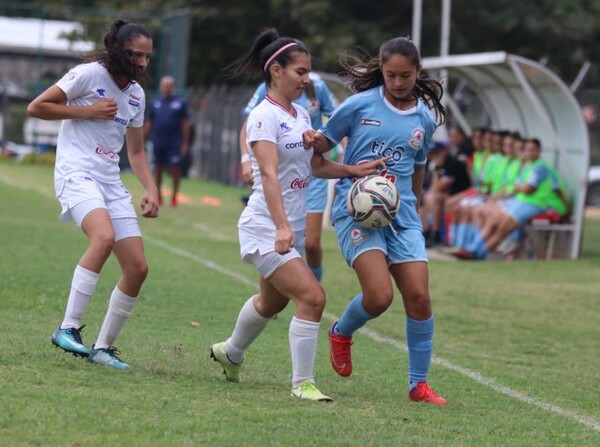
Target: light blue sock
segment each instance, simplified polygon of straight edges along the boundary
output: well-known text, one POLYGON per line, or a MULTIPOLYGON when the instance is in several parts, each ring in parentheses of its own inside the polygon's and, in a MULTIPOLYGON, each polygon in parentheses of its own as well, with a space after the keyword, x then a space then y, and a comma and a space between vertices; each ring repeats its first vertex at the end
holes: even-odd
POLYGON ((470 245, 476 236, 479 231, 479 227, 476 227, 478 226, 472 224, 468 224, 467 227, 464 246, 466 247, 470 245))
POLYGON ((363 294, 361 293, 354 297, 333 328, 333 332, 337 335, 342 335, 350 338, 354 332, 366 324, 366 322, 374 318, 375 318, 366 311, 362 304, 363 294))
POLYGON ((431 361, 433 346, 434 318, 432 315, 429 319, 420 321, 407 317, 406 322, 406 333, 408 349, 409 369, 409 391, 415 388, 418 382, 427 382, 429 369, 431 361))
POLYGON ((486 259, 488 252, 485 242, 484 238, 482 237, 480 229, 474 226, 475 231, 472 239, 468 245, 467 245, 466 249, 475 255, 479 259, 486 259))
POLYGON ((448 226, 448 230, 447 241, 451 246, 455 246, 455 237, 456 225, 453 223, 452 223, 448 226))
POLYGON ((321 265, 317 267, 311 267, 309 264, 309 268, 312 272, 318 281, 321 282, 323 274, 323 266, 321 265))
POLYGON ((460 223, 455 225, 455 237, 454 246, 459 247, 463 247, 465 239, 466 225, 462 223, 460 223))

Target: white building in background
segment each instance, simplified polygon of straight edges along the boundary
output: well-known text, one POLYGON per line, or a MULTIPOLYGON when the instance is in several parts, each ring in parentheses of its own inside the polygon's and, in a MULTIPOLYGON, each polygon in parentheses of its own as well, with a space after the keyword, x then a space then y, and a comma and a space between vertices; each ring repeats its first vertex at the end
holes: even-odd
POLYGON ((83 32, 83 27, 79 22, 74 22, 28 18, 0 17, 0 80, 6 82, 17 83, 23 86, 44 79, 56 79, 73 66, 80 62, 83 55, 94 49, 94 44, 90 42, 71 42, 65 36, 75 32, 83 32))

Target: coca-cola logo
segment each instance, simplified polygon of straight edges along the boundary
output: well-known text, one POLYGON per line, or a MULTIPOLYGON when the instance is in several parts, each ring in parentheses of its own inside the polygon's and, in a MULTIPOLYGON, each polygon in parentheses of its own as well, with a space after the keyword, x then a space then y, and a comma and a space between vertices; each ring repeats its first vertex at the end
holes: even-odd
POLYGON ((291 185, 291 189, 303 189, 308 187, 309 183, 309 177, 308 177, 301 179, 302 178, 297 178, 292 181, 290 187, 291 185))
POLYGON ((95 152, 100 155, 103 155, 112 160, 119 159, 119 156, 113 151, 106 151, 99 147, 96 147, 96 148, 95 152))

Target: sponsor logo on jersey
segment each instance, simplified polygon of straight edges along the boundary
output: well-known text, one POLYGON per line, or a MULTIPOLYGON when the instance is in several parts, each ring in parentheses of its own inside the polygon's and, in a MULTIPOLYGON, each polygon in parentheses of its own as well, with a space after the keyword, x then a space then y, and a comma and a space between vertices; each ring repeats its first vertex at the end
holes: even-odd
POLYGON ((358 227, 355 227, 350 230, 350 242, 351 246, 356 246, 358 245, 367 239, 367 235, 358 227))
POLYGON ((70 72, 67 77, 68 82, 69 81, 73 81, 75 79, 76 75, 75 73, 71 72, 70 72))
POLYGON ((360 124, 363 125, 368 126, 372 126, 379 127, 381 124, 382 123, 378 120, 363 118, 360 120, 360 124))
POLYGON ((132 99, 129 99, 129 104, 135 107, 139 107, 140 105, 140 103, 139 102, 132 99))
POLYGON ((119 159, 119 155, 113 151, 108 150, 108 151, 103 149, 98 146, 95 150, 96 154, 98 154, 106 157, 112 160, 117 160, 119 159))
POLYGON ((302 141, 298 141, 300 142, 287 143, 284 147, 287 149, 295 149, 300 148, 304 149, 304 145, 302 141))
POLYGON ((263 125, 262 121, 257 121, 254 125, 255 128, 258 129, 262 129, 263 125))
POLYGON ((305 177, 307 178, 297 178, 292 181, 290 185, 291 189, 304 189, 308 187, 310 179, 310 177, 305 177))
POLYGON ((106 96, 106 90, 102 88, 97 88, 96 91, 97 94, 101 97, 105 98, 106 96))
POLYGON ((118 123, 122 125, 127 126, 129 125, 129 121, 127 119, 121 118, 117 116, 115 116, 113 120, 118 123))
POLYGON ((288 123, 282 122, 281 121, 280 126, 281 130, 290 130, 290 129, 287 124, 288 123))
POLYGON ((393 166, 400 162, 405 151, 405 148, 401 145, 394 147, 387 146, 385 141, 374 140, 371 144, 371 152, 378 158, 390 156, 390 158, 386 161, 386 165, 393 166))
POLYGON ((409 140, 409 144, 413 149, 417 150, 417 151, 422 149, 425 136, 425 130, 422 128, 415 128, 412 132, 409 140))

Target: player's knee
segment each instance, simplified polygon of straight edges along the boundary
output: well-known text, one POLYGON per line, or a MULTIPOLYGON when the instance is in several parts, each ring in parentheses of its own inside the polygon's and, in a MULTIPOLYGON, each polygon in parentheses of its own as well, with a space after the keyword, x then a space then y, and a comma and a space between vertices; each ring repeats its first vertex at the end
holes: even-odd
POLYGON ((431 314, 431 305, 429 293, 426 291, 418 291, 406 297, 405 302, 406 302, 406 306, 409 310, 409 314, 418 319, 427 319, 431 314))
POLYGON ((305 252, 308 254, 316 254, 320 249, 320 241, 317 239, 308 239, 308 237, 305 241, 305 252))
POLYGON ((326 301, 326 295, 324 290, 322 286, 317 282, 315 285, 311 287, 306 291, 301 299, 305 307, 311 310, 311 313, 321 315, 325 307, 326 301))
POLYGON ((149 269, 147 261, 144 259, 134 261, 130 262, 123 270, 123 274, 132 281, 141 285, 145 280, 148 274, 149 269))
POLYGON ((390 288, 390 290, 379 290, 373 293, 370 293, 366 296, 364 296, 364 305, 366 308, 367 312, 373 316, 378 316, 384 313, 391 305, 393 301, 393 292, 390 288))
POLYGON ((108 257, 113 249, 115 242, 115 233, 111 230, 107 229, 90 237, 90 247, 97 253, 103 256, 108 257))

